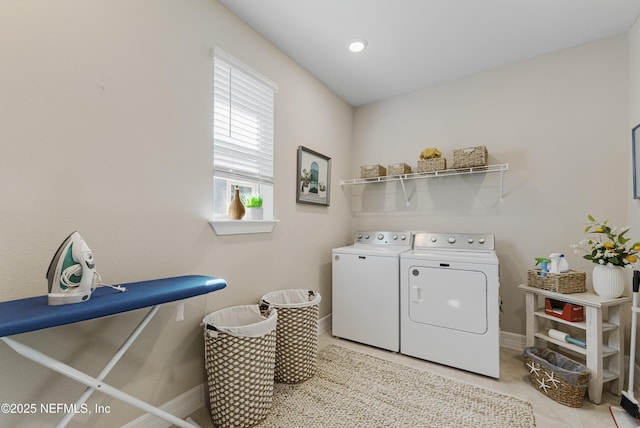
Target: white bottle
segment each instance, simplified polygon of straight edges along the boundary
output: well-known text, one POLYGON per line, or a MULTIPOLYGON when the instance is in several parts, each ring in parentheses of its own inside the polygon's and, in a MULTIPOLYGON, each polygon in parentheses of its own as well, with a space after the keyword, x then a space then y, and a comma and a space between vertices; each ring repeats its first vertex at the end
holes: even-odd
POLYGON ((550 267, 549 269, 549 273, 557 274, 560 273, 559 265, 561 253, 553 253, 548 257, 551 261, 550 267))
POLYGON ((570 269, 569 270, 569 265, 567 260, 564 255, 565 254, 560 254, 558 268, 560 273, 568 273, 570 269))

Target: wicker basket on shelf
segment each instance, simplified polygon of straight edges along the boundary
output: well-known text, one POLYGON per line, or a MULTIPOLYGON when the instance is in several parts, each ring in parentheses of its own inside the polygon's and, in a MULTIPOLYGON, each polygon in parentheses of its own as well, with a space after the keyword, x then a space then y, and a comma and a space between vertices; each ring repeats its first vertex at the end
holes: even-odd
POLYGON ((453 152, 453 169, 462 168, 468 168, 473 167, 486 166, 488 162, 488 152, 486 146, 475 146, 477 147, 472 147, 460 149, 455 149, 453 152))
POLYGON ((391 176, 396 175, 408 174, 412 172, 411 168, 408 164, 404 163, 396 163, 398 164, 393 164, 388 166, 387 171, 387 175, 391 176))
POLYGON ((444 170, 446 169, 446 159, 443 157, 439 158, 429 159, 422 159, 418 160, 417 167, 417 172, 419 173, 426 172, 430 172, 444 170))
POLYGON ((588 386, 590 375, 589 368, 563 355, 548 349, 539 349, 535 347, 528 347, 524 351, 525 366, 529 372, 532 386, 558 403, 571 407, 577 408, 582 407, 588 386))
POLYGON ((361 178, 372 178, 386 176, 386 168, 378 164, 373 165, 365 165, 360 167, 361 173, 361 178))
POLYGON ((544 277, 541 274, 541 270, 537 269, 530 269, 528 272, 527 284, 532 287, 538 288, 551 291, 565 294, 586 292, 586 272, 570 271, 566 273, 561 273, 557 274, 546 272, 544 277))

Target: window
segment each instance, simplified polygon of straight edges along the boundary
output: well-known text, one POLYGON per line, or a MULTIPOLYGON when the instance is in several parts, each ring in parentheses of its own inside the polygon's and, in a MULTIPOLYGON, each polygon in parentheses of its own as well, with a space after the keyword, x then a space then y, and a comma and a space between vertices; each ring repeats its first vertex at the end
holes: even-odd
POLYGON ((277 85, 216 47, 214 54, 214 110, 213 114, 214 166, 214 219, 224 219, 227 214, 227 208, 233 196, 235 186, 239 187, 241 195, 258 194, 263 198, 264 219, 271 221, 274 217, 273 197, 274 159, 274 97, 277 90, 277 85))

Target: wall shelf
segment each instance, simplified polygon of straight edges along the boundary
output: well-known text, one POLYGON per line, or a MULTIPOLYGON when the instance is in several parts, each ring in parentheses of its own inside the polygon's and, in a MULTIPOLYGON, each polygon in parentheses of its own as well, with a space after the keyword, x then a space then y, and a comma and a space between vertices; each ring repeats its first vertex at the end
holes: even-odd
POLYGON ((486 173, 500 173, 500 201, 502 201, 504 196, 503 180, 504 176, 504 172, 508 170, 509 164, 498 164, 485 166, 466 168, 451 169, 420 173, 412 173, 389 176, 341 180, 340 184, 342 187, 350 185, 362 185, 387 182, 396 181, 400 181, 405 197, 408 206, 411 198, 408 194, 405 185, 405 181, 425 179, 453 176, 477 174, 486 173))

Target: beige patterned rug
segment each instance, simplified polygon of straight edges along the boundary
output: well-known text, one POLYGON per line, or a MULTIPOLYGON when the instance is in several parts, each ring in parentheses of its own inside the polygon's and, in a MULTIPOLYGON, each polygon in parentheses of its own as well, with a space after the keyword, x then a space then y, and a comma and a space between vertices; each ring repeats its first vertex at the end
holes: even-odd
POLYGON ((367 427, 456 427, 525 428, 535 427, 535 421, 530 403, 502 394, 354 351, 335 345, 329 345, 319 353, 318 370, 314 377, 300 384, 275 384, 272 410, 267 418, 258 427, 288 428, 367 427))

